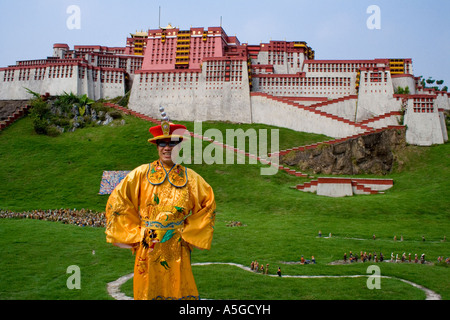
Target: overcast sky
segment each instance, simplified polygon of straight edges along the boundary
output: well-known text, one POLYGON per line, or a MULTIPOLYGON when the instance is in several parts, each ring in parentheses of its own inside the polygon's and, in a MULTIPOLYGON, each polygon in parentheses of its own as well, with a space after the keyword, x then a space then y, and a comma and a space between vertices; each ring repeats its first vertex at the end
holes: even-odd
POLYGON ((125 0, 0 0, 0 67, 12 65, 18 60, 41 59, 52 55, 53 43, 67 43, 72 49, 74 45, 126 46, 126 37, 132 32, 157 28, 159 21, 159 7, 161 7, 161 25, 165 27, 169 23, 184 30, 195 27, 219 26, 222 17, 222 26, 228 35, 236 35, 242 43, 257 44, 272 40, 305 41, 316 51, 315 59, 363 59, 386 58, 413 58, 414 75, 443 80, 448 87, 450 82, 450 0, 251 0, 229 0, 223 1, 201 0, 125 0), (379 8, 379 14, 375 11, 366 12, 373 4, 379 8), (79 7, 79 20, 74 10, 68 10, 73 6, 79 7))

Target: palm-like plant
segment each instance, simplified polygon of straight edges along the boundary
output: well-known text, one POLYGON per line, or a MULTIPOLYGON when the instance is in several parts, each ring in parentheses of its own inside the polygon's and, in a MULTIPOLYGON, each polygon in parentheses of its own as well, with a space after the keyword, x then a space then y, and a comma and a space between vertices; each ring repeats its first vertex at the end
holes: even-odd
POLYGON ((84 115, 86 111, 86 106, 91 105, 96 101, 93 100, 88 98, 86 94, 85 94, 77 99, 79 99, 79 111, 81 116, 85 116, 84 115))

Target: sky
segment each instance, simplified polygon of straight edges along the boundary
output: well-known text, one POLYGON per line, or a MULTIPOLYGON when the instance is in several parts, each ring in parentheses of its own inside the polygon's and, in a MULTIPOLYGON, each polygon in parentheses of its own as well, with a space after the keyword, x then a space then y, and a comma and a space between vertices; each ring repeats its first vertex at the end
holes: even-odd
POLYGON ((414 75, 441 80, 448 86, 450 82, 450 0, 444 0, 235 0, 216 1, 208 0, 41 0, 0 0, 0 68, 12 65, 21 60, 42 59, 52 55, 53 43, 67 43, 72 49, 74 45, 98 45, 124 47, 130 33, 158 28, 160 19, 162 27, 169 23, 184 30, 194 27, 222 26, 228 35, 236 35, 241 43, 255 44, 266 43, 271 40, 304 41, 314 50, 316 59, 336 60, 343 59, 408 58, 413 60, 414 75), (79 12, 71 10, 75 5, 79 12), (159 7, 162 13, 159 19, 159 7))

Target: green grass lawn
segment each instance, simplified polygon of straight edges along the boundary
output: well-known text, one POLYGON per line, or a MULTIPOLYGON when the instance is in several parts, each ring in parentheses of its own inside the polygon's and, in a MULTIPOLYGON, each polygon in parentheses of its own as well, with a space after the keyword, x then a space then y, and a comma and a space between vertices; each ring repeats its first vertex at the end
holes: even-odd
MULTIPOLYGON (((340 260, 345 252, 382 252, 387 260, 391 254, 425 253, 430 264, 379 263, 381 274, 392 279, 381 279, 381 290, 369 290, 366 285, 367 278, 342 278, 304 279, 268 277, 225 265, 194 266, 193 270, 201 296, 210 299, 362 299, 366 300, 425 299, 424 292, 395 278, 408 280, 437 292, 446 300, 450 299, 450 268, 434 264, 439 256, 450 257, 450 243, 441 241, 450 229, 449 186, 450 146, 446 144, 424 148, 410 146, 399 156, 406 162, 402 168, 385 177, 394 179, 394 187, 384 194, 338 198, 321 197, 289 188, 307 180, 280 172, 272 176, 261 176, 260 169, 268 166, 257 164, 239 164, 187 165, 204 177, 214 189, 217 202, 217 218, 213 244, 210 251, 193 251, 192 262, 230 262, 250 266, 252 259, 268 265, 273 275, 280 266, 284 275, 367 275, 368 264, 328 265, 333 261, 340 260), (300 259, 302 254, 309 260, 313 254, 317 263, 313 265, 286 264, 300 259), (244 227, 227 227, 228 222, 242 221, 244 227), (330 239, 316 237, 320 229, 324 235, 333 234, 330 239), (404 241, 393 241, 393 236, 403 236, 404 241)), ((108 196, 98 195, 103 170, 130 170, 157 157, 156 149, 147 143, 149 123, 126 115, 126 126, 87 128, 53 138, 34 134, 29 117, 22 119, 0 133, 0 209, 23 211, 37 209, 82 208, 103 212, 108 196)), ((0 224, 0 299, 109 299, 106 289, 107 283, 133 271, 133 257, 130 252, 106 244, 103 228, 87 228, 42 221, 1 219, 0 224), (77 264, 81 271, 81 290, 68 290, 66 268, 77 264)), ((328 140, 328 137, 302 133, 280 128, 280 149, 328 140)), ((255 126, 207 122, 202 129, 217 128, 222 132, 236 128, 278 129, 262 125, 255 126)), ((123 288, 131 296, 132 286, 130 280, 123 288)), ((193 123, 185 123, 192 132, 193 123)))

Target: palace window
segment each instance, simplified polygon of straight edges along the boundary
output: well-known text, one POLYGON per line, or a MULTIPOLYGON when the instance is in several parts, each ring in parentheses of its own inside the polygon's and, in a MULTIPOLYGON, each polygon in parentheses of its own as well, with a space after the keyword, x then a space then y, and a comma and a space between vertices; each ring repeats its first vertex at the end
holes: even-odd
POLYGON ((372 72, 370 75, 370 82, 381 82, 382 80, 382 73, 380 72, 372 72))
POLYGON ((434 104, 433 102, 433 98, 414 98, 414 103, 413 108, 414 106, 414 112, 421 113, 432 113, 433 111, 434 104))

